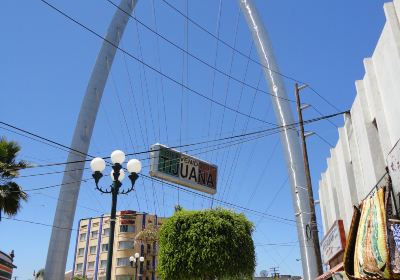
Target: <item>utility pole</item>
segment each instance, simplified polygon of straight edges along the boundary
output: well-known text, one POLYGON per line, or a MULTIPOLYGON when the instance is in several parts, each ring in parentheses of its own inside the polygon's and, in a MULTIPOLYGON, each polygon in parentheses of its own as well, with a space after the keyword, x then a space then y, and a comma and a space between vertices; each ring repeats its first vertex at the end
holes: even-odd
POLYGON ((310 212, 310 224, 308 225, 310 229, 311 237, 313 242, 316 259, 317 270, 319 275, 322 275, 323 273, 320 249, 319 241, 317 224, 315 212, 315 208, 314 201, 310 171, 308 159, 307 147, 302 114, 302 109, 300 99, 300 90, 308 86, 305 85, 299 86, 296 82, 295 84, 295 91, 297 107, 299 127, 300 127, 300 137, 301 141, 304 164, 306 179, 307 186, 306 187, 308 193, 310 212))
POLYGON ((272 267, 270 268, 271 272, 271 276, 274 278, 272 279, 279 279, 279 267, 272 267))

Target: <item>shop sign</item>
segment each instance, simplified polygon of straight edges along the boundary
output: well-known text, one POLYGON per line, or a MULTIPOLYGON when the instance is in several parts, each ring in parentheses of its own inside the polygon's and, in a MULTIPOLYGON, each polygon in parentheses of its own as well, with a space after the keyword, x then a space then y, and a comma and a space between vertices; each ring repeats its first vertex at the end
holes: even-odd
POLYGON ((130 210, 124 210, 119 213, 122 215, 136 215, 136 211, 130 210))
POLYGON ((322 261, 327 264, 335 257, 341 252, 344 251, 345 245, 345 235, 344 228, 342 220, 336 220, 333 225, 325 236, 321 243, 321 253, 322 261))
POLYGON ((121 220, 120 223, 122 225, 128 225, 135 224, 135 220, 129 219, 123 219, 125 220, 121 220))
POLYGON ((215 194, 217 187, 217 166, 180 152, 160 144, 156 144, 151 147, 151 160, 150 175, 168 181, 200 191, 211 194, 215 194))

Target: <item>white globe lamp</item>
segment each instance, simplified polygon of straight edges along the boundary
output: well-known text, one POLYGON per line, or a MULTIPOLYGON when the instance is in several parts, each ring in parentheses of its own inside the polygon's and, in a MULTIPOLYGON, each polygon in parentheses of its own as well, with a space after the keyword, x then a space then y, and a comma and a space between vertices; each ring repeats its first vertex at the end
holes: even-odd
MULTIPOLYGON (((125 173, 123 169, 122 169, 118 172, 120 173, 118 179, 119 182, 122 182, 125 177, 125 173)), ((110 175, 113 181, 115 181, 114 176, 114 170, 112 170, 110 175)))
POLYGON ((104 159, 100 158, 101 157, 97 157, 93 159, 92 160, 90 164, 91 170, 94 172, 100 172, 104 171, 104 170, 106 166, 104 159))
POLYGON ((127 165, 127 169, 129 172, 130 173, 140 173, 142 166, 141 162, 139 160, 135 159, 132 159, 128 161, 127 165))
POLYGON ((125 160, 125 153, 120 150, 116 150, 111 153, 111 160, 113 164, 122 164, 125 160))

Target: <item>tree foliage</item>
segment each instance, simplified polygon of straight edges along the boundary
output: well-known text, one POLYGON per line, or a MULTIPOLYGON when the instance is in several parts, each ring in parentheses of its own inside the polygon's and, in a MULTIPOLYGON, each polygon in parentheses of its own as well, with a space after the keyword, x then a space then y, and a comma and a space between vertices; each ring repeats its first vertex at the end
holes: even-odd
POLYGON ((24 161, 17 161, 16 159, 17 155, 20 150, 20 146, 15 142, 11 141, 7 141, 3 136, 0 140, 0 215, 3 210, 7 215, 12 216, 17 214, 21 207, 21 201, 27 201, 28 197, 26 193, 22 191, 22 188, 18 184, 12 181, 19 175, 19 170, 26 168, 30 165, 24 161))
POLYGON ((183 210, 175 212, 173 216, 164 222, 160 230, 159 274, 163 280, 191 280, 228 279, 252 279, 255 267, 255 253, 254 244, 252 239, 253 225, 243 214, 237 214, 228 210, 219 208, 214 210, 190 211, 183 210))
POLYGON ((158 242, 159 240, 159 227, 152 225, 148 225, 145 229, 141 230, 135 237, 135 241, 141 241, 139 242, 149 243, 158 242))

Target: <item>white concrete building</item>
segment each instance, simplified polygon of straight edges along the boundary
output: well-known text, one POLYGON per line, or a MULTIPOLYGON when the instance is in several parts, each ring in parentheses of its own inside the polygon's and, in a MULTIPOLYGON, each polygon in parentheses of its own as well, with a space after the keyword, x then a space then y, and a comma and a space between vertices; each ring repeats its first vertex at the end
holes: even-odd
MULTIPOLYGON (((365 75, 363 79, 355 82, 357 93, 350 114, 346 114, 344 127, 339 128, 339 139, 335 148, 331 149, 330 156, 327 160, 327 170, 321 176, 319 184, 319 194, 324 233, 325 235, 336 219, 343 219, 346 235, 352 219, 352 205, 358 204, 370 191, 385 172, 387 155, 400 138, 400 0, 395 0, 384 4, 384 9, 386 21, 382 32, 372 56, 373 57, 364 59, 365 75)), ((399 186, 394 186, 395 193, 400 191, 399 186)))

